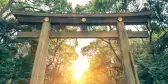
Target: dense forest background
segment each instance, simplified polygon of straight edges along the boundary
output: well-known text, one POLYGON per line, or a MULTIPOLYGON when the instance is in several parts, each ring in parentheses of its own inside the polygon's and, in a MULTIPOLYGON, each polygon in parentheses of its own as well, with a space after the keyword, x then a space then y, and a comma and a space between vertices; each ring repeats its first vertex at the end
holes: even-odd
MULTIPOLYGON (((39 31, 42 25, 19 25, 16 20, 12 14, 12 10, 29 11, 33 12, 54 13, 105 13, 128 12, 138 12, 142 11, 149 10, 153 11, 153 15, 151 16, 151 20, 145 25, 138 26, 134 24, 131 28, 129 27, 125 27, 129 30, 133 30, 140 31, 145 30, 149 32, 150 36, 146 39, 129 39, 133 56, 135 61, 136 67, 141 84, 168 84, 168 41, 168 4, 167 0, 150 0, 140 3, 139 0, 92 0, 84 6, 82 5, 77 5, 73 10, 72 4, 65 0, 0 0, 0 84, 28 84, 31 76, 31 72, 37 45, 37 40, 27 39, 17 39, 16 35, 18 31, 39 31)), ((121 65, 121 57, 120 55, 117 41, 110 39, 97 39, 86 46, 82 48, 81 52, 84 56, 88 56, 90 59, 90 65, 89 70, 85 73, 83 77, 82 84, 124 84, 124 78, 123 69, 121 65)), ((77 83, 71 79, 72 72, 69 68, 73 61, 77 59, 77 54, 75 49, 78 45, 77 39, 51 39, 49 46, 49 53, 46 71, 45 84, 73 84, 77 83)), ((108 31, 115 30, 115 26, 109 25, 105 26, 90 26, 84 31, 108 31)), ((66 26, 52 25, 52 31, 77 31, 78 27, 66 26)))

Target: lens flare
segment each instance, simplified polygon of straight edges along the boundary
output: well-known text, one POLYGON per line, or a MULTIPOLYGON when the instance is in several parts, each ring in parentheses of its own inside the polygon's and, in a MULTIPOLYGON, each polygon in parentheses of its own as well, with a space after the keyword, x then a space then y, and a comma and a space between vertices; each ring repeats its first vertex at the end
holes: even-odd
POLYGON ((87 71, 89 66, 88 59, 86 58, 79 57, 75 62, 74 60, 72 67, 73 65, 73 78, 76 80, 81 80, 84 73, 85 72, 87 71))

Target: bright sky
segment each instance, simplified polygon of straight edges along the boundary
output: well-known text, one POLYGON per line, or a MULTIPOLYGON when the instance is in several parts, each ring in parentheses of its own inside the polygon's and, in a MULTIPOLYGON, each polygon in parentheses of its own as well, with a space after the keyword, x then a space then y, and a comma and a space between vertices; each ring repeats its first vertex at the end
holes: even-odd
MULTIPOLYGON (((72 64, 74 70, 72 71, 74 71, 73 78, 77 80, 80 80, 84 72, 87 71, 88 67, 89 69, 89 63, 87 58, 81 55, 83 54, 79 53, 81 52, 81 48, 88 45, 89 43, 90 42, 94 40, 95 39, 85 39, 79 38, 78 40, 78 44, 79 44, 77 48, 76 47, 76 52, 77 52, 79 57, 78 58, 75 62, 74 60, 73 66, 72 64)), ((88 3, 88 1, 91 1, 89 0, 69 0, 67 1, 72 3, 72 6, 74 9, 77 4, 82 5, 84 5, 88 3)))
POLYGON ((74 61, 72 65, 73 69, 73 78, 76 80, 81 80, 82 77, 84 72, 88 70, 89 66, 89 62, 87 57, 86 56, 82 56, 81 52, 81 48, 88 45, 88 44, 94 40, 96 40, 92 38, 88 39, 80 38, 78 40, 78 44, 79 44, 77 48, 76 47, 76 51, 78 54, 78 59, 75 61, 74 61))
MULTIPOLYGON (((78 39, 79 45, 76 49, 76 51, 77 51, 79 56, 83 56, 82 55, 80 52, 81 48, 89 44, 89 42, 93 41, 95 39, 78 39)), ((68 2, 72 3, 73 8, 78 4, 83 5, 87 4, 90 0, 68 0, 68 2)))
MULTIPOLYGON (((83 56, 82 56, 81 52, 81 48, 88 45, 89 43, 90 42, 94 40, 96 40, 91 38, 92 39, 85 39, 79 38, 78 40, 78 44, 79 44, 77 48, 76 47, 76 52, 77 52, 79 57, 78 58, 76 61, 74 61, 72 65, 74 73, 73 74, 73 78, 76 80, 80 80, 84 72, 88 70, 87 69, 89 68, 89 63, 87 57, 83 56)), ((89 0, 68 0, 68 2, 72 3, 72 6, 74 9, 77 4, 82 5, 84 5, 88 3, 88 1, 91 1, 89 0)))
POLYGON ((89 66, 89 64, 88 59, 81 56, 79 56, 79 58, 75 61, 74 61, 72 65, 73 69, 73 78, 76 80, 81 80, 82 77, 84 72, 88 70, 89 66))

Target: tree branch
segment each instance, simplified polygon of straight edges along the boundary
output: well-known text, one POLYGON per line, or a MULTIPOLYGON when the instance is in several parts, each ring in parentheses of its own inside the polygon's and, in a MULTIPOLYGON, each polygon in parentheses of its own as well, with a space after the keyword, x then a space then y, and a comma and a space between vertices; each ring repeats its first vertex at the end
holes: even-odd
POLYGON ((115 50, 111 44, 110 39, 108 40, 110 41, 108 41, 104 39, 100 39, 103 41, 107 43, 110 47, 110 48, 113 52, 115 56, 119 62, 120 64, 121 62, 121 61, 116 52, 115 51, 115 50))
POLYGON ((14 3, 14 0, 9 0, 9 1, 5 7, 0 11, 0 18, 2 18, 3 14, 9 9, 11 8, 13 3, 14 3))
POLYGON ((11 15, 12 15, 12 12, 9 13, 3 17, 5 19, 11 15))

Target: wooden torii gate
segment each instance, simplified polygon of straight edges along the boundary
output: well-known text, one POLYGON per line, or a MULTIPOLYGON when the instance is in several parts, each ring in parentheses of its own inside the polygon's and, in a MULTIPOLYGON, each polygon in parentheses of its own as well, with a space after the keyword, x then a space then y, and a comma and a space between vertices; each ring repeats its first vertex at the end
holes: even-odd
POLYGON ((42 27, 41 32, 18 32, 18 37, 21 38, 39 38, 38 45, 35 57, 32 73, 31 77, 30 84, 44 84, 44 80, 46 65, 46 58, 48 54, 48 42, 50 38, 101 38, 114 38, 119 39, 120 51, 121 49, 122 62, 124 69, 125 74, 126 84, 138 84, 138 82, 136 76, 136 72, 134 69, 130 54, 130 50, 128 38, 147 38, 148 36, 148 32, 146 31, 134 32, 130 31, 126 31, 125 26, 126 25, 140 25, 145 24, 149 21, 151 13, 150 11, 139 12, 125 13, 102 14, 63 14, 43 13, 25 12, 23 11, 13 11, 13 13, 21 25, 36 24, 42 24, 42 27), (117 29, 117 31, 105 32, 54 32, 50 31, 51 26, 50 25, 50 24, 59 25, 75 25, 73 26, 80 25, 116 25, 117 29))

